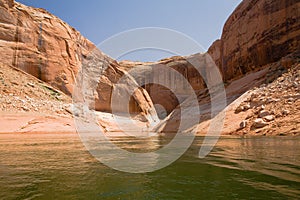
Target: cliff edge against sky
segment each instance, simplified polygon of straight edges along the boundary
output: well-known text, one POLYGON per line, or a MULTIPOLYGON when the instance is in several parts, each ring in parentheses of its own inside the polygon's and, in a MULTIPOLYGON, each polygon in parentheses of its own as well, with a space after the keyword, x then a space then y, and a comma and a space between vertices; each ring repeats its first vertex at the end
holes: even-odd
MULTIPOLYGON (((196 72, 187 60, 191 58, 205 60, 205 56, 209 54, 213 59, 220 70, 226 87, 228 110, 223 134, 229 134, 233 133, 244 134, 250 133, 257 134, 278 134, 287 132, 293 134, 299 134, 299 80, 300 2, 296 0, 271 1, 267 0, 245 0, 238 6, 225 23, 221 38, 213 43, 206 54, 198 54, 182 57, 178 56, 151 63, 117 62, 100 51, 92 43, 73 28, 55 16, 43 9, 32 8, 10 0, 0 0, 0 44, 2 77, 3 81, 1 88, 4 92, 0 97, 4 100, 6 95, 20 96, 21 100, 26 96, 9 91, 17 89, 17 85, 22 85, 16 77, 13 81, 8 76, 15 73, 4 67, 9 67, 14 70, 19 69, 27 73, 19 76, 34 76, 54 91, 62 91, 65 95, 62 101, 66 103, 59 112, 68 115, 65 107, 69 103, 77 77, 81 70, 82 64, 91 60, 91 51, 108 66, 102 76, 96 80, 97 88, 95 96, 95 109, 102 112, 111 113, 111 94, 119 79, 132 67, 138 66, 141 76, 157 65, 160 65, 174 69, 183 75, 189 82, 198 96, 199 104, 203 111, 202 115, 198 116, 201 123, 199 133, 203 133, 210 119, 209 98, 203 78, 196 72), (265 88, 273 99, 269 100, 261 96, 259 88, 265 88), (279 128, 287 121, 294 121, 286 128, 279 128), (281 96, 276 94, 283 92, 281 88, 286 88, 287 94, 281 96), (265 117, 259 114, 265 111, 265 117), (284 105, 290 105, 284 109, 284 105)), ((139 117, 135 118, 144 123, 156 119, 156 111, 162 120, 153 130, 160 132, 173 132, 178 126, 178 119, 180 115, 180 105, 189 101, 189 97, 184 95, 184 87, 177 90, 182 93, 181 99, 177 99, 172 92, 166 88, 156 85, 146 85, 138 89, 132 97, 129 107, 131 112, 139 117), (164 109, 154 106, 161 105, 164 109)), ((110 118, 99 120, 107 130, 113 130, 115 125, 110 124, 110 118)), ((34 112, 34 107, 21 105, 15 109, 24 112, 34 112)), ((10 106, 2 106, 1 108, 4 113, 15 110, 10 106)), ((129 81, 127 86, 122 86, 122 90, 127 91, 134 82, 129 81)), ((172 82, 173 76, 164 78, 172 82)), ((26 102, 32 97, 28 94, 26 102)), ((120 92, 120 99, 124 98, 120 92)), ((39 97, 35 97, 37 101, 39 97)))

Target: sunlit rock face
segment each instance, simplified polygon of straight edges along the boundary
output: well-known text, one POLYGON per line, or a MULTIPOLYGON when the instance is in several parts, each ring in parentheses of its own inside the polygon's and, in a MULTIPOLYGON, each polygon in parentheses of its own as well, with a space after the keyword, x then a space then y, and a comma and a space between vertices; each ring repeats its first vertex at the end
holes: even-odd
MULTIPOLYGON (((288 69, 293 63, 297 62, 294 57, 300 50, 300 2, 296 0, 271 1, 267 0, 244 0, 235 10, 226 22, 223 31, 221 39, 215 41, 209 49, 208 52, 219 68, 223 78, 225 85, 235 80, 244 77, 248 72, 258 71, 270 66, 271 63, 278 63, 288 69), (294 54, 288 59, 284 58, 294 54)), ((149 93, 155 104, 163 105, 168 113, 171 113, 168 118, 157 127, 156 131, 169 132, 176 131, 180 117, 180 106, 181 100, 177 101, 174 100, 175 96, 163 87, 155 85, 146 89, 149 93)), ((186 58, 174 57, 159 62, 159 63, 177 70, 189 81, 196 92, 200 91, 206 87, 205 83, 203 80, 203 75, 194 72, 184 60, 186 58)), ((233 99, 238 96, 249 90, 250 86, 259 83, 254 80, 252 84, 248 83, 247 88, 237 84, 232 86, 231 91, 237 92, 230 92, 228 98, 233 99)), ((205 105, 209 101, 209 97, 205 94, 202 98, 200 94, 199 101, 205 105)), ((166 81, 172 81, 173 77, 165 76, 166 81)), ((152 67, 158 63, 151 63, 152 67)), ((183 102, 188 103, 188 98, 183 102)), ((138 65, 143 66, 140 62, 138 65)), ((179 94, 181 89, 178 89, 179 94)))
POLYGON ((214 63, 210 55, 206 53, 202 54, 198 53, 190 56, 177 56, 150 63, 134 63, 126 61, 120 62, 121 68, 129 72, 135 79, 149 94, 153 102, 156 106, 156 112, 161 113, 160 118, 164 118, 165 114, 169 115, 172 111, 193 94, 196 94, 206 88, 208 83, 209 85, 220 84, 214 80, 215 76, 214 71, 217 67, 214 63))
MULTIPOLYGON (((32 8, 16 2, 12 0, 0 0, 0 42, 1 62, 5 64, 19 68, 43 81, 48 83, 70 96, 73 94, 74 86, 78 77, 79 72, 84 73, 84 68, 92 72, 97 72, 98 76, 93 78, 95 79, 93 83, 97 86, 93 97, 95 102, 94 108, 99 111, 111 112, 111 96, 113 88, 120 78, 124 76, 124 72, 120 69, 118 63, 104 54, 92 43, 73 28, 55 16, 43 9, 32 8), (96 56, 99 62, 91 66, 87 67, 87 63, 91 64, 90 59, 96 56)), ((130 112, 135 113, 142 113, 146 115, 156 114, 151 112, 153 105, 150 98, 147 99, 146 91, 141 88, 134 92, 128 105, 118 108, 117 112, 126 112, 125 106, 129 107, 130 112)), ((123 87, 123 91, 128 91, 129 87, 123 87)), ((84 88, 88 90, 92 88, 84 88)))
MULTIPOLYGON (((43 9, 32 8, 10 0, 0 0, 0 42, 1 62, 5 64, 19 68, 62 91, 70 96, 74 94, 74 86, 85 79, 78 79, 78 75, 90 80, 85 90, 89 92, 89 99, 96 103, 92 106, 99 111, 123 113, 127 112, 152 116, 156 119, 156 111, 161 119, 169 116, 169 126, 172 130, 177 126, 180 116, 180 105, 190 97, 191 89, 198 95, 198 99, 206 103, 210 101, 206 91, 207 83, 214 84, 214 79, 212 71, 208 66, 208 54, 212 57, 221 72, 225 82, 244 76, 248 72, 262 69, 267 64, 279 61, 282 57, 299 50, 300 32, 300 16, 299 12, 300 2, 296 0, 273 1, 269 0, 244 0, 236 9, 227 21, 224 27, 221 39, 215 41, 209 49, 207 54, 199 54, 183 57, 177 56, 152 63, 132 62, 117 62, 100 51, 92 43, 73 28, 55 16, 43 9), (175 75, 169 71, 163 72, 155 69, 159 67, 176 71, 180 76, 175 75), (113 102, 114 88, 117 92, 117 100, 113 102), (93 58, 99 59, 97 63, 90 62, 93 58), (129 93, 130 99, 125 101, 129 93), (189 62, 194 60, 198 62, 189 62)), ((288 60, 285 64, 290 65, 288 60)))
POLYGON ((13 1, 1 1, 0 5, 11 5, 1 7, 2 14, 0 16, 0 40, 2 61, 6 64, 15 66, 31 74, 40 79, 49 83, 69 95, 72 93, 74 81, 83 57, 96 46, 83 37, 74 29, 61 20, 49 13, 45 10, 28 7, 13 1))
POLYGON ((227 80, 243 75, 250 71, 257 70, 267 64, 278 61, 283 57, 299 49, 300 43, 300 4, 299 0, 282 0, 278 1, 262 0, 244 0, 235 10, 226 22, 223 31, 221 39, 216 41, 209 49, 209 52, 223 73, 224 79, 227 80))
MULTIPOLYGON (((225 23, 221 39, 216 40, 209 49, 208 53, 219 68, 225 83, 230 82, 230 80, 243 77, 248 72, 261 70, 266 65, 278 61, 282 58, 292 53, 300 50, 300 2, 297 0, 284 0, 280 1, 260 0, 244 0, 234 11, 225 23)), ((185 57, 181 57, 177 56, 152 63, 128 62, 121 62, 121 67, 128 70, 135 66, 140 68, 140 75, 147 72, 151 69, 144 66, 154 67, 161 64, 167 68, 171 68, 177 71, 186 79, 196 92, 201 90, 207 87, 203 78, 208 75, 205 70, 203 74, 193 68, 205 69, 199 65, 193 66, 188 60, 189 56, 185 57)), ((144 87, 148 92, 154 103, 164 107, 168 114, 174 110, 180 103, 188 97, 184 95, 185 90, 182 86, 181 80, 176 80, 168 74, 158 74, 159 78, 163 79, 163 84, 176 84, 176 93, 170 91, 167 87, 157 84, 149 84, 144 87), (174 93, 179 94, 177 97, 174 93)), ((201 58, 202 54, 197 54, 192 56, 201 58)))
POLYGON ((7 8, 5 9, 12 8, 14 5, 14 0, 1 0, 0 3, 0 7, 2 7, 7 8))

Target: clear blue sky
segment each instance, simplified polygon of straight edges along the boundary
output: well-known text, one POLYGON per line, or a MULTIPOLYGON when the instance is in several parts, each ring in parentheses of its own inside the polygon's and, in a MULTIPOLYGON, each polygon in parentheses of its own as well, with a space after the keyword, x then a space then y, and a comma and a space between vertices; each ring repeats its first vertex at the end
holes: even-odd
MULTIPOLYGON (((90 0, 86 1, 76 0, 50 0, 16 0, 26 5, 37 7, 44 8, 74 27, 90 40, 97 45, 106 39, 116 34, 129 29, 144 27, 159 27, 173 29, 189 36, 195 40, 206 49, 217 39, 221 37, 222 28, 226 20, 241 0, 105 0, 90 0)), ((129 55, 123 59, 144 60, 156 60, 160 58, 169 56, 165 53, 161 52, 141 52, 134 55, 129 55), (147 57, 145 54, 149 54, 147 57)))

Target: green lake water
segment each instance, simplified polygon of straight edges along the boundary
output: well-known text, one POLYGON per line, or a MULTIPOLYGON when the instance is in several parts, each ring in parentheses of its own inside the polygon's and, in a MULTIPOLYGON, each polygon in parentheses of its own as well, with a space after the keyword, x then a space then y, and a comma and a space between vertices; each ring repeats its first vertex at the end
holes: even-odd
MULTIPOLYGON (((265 199, 300 199, 300 137, 249 137, 245 138, 231 137, 221 138, 209 156, 203 159, 198 159, 198 153, 203 137, 197 137, 189 150, 179 159, 169 166, 155 172, 140 174, 131 174, 114 170, 102 164, 92 156, 85 149, 78 136, 70 134, 39 134, 35 135, 25 134, 21 135, 13 134, 1 134, 0 139, 0 199, 265 199)), ((117 138, 113 141, 126 148, 136 147, 141 148, 144 144, 135 145, 140 142, 129 138, 117 138)))

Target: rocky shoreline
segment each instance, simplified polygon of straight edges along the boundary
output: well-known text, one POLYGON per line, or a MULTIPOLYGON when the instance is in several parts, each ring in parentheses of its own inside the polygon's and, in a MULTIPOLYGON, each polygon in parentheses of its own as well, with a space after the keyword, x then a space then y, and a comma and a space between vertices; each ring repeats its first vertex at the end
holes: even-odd
MULTIPOLYGON (((300 129, 300 24, 299 1, 293 0, 286 3, 273 4, 265 0, 244 0, 234 11, 225 24, 221 38, 213 43, 207 53, 187 56, 177 56, 154 62, 138 62, 126 61, 118 62, 103 53, 93 44, 72 27, 45 10, 29 7, 11 0, 0 0, 0 50, 1 54, 0 69, 0 133, 35 133, 76 132, 72 107, 72 97, 77 79, 81 72, 82 68, 94 58, 107 66, 101 77, 97 77, 94 68, 88 68, 89 78, 93 84, 97 86, 93 97, 100 127, 110 135, 119 134, 121 130, 114 121, 118 116, 112 115, 112 89, 120 86, 121 90, 119 100, 125 98, 124 94, 136 85, 134 78, 129 76, 126 80, 127 85, 122 85, 117 82, 129 72, 134 66, 140 79, 145 73, 151 73, 154 67, 158 65, 171 68, 183 75, 195 91, 202 111, 201 116, 193 116, 192 110, 189 116, 199 118, 200 123, 184 131, 195 131, 197 135, 205 135, 211 121, 210 110, 210 99, 204 80, 194 69, 189 60, 194 59, 198 60, 201 65, 206 63, 208 54, 220 70, 225 86, 227 103, 225 121, 221 135, 246 135, 271 136, 300 135, 300 129)), ((181 105, 189 103, 189 96, 182 95, 179 101, 171 91, 158 85, 145 85, 134 92, 128 106, 133 119, 140 130, 154 131, 158 133, 171 133, 176 131, 180 117, 180 111, 181 105), (163 115, 156 105, 161 105, 165 111, 163 115), (161 120, 152 126, 152 119, 157 120, 160 116, 161 120)), ((175 82, 176 78, 166 74, 164 81, 175 82)), ((130 118, 121 120, 122 126, 128 126, 130 118)), ((205 74, 211 74, 210 68, 205 67, 205 74)), ((184 94, 184 88, 179 87, 178 92, 184 94)))
POLYGON ((300 119, 300 112, 299 114, 300 106, 300 64, 297 64, 273 82, 268 84, 263 84, 258 88, 251 89, 251 96, 249 97, 239 105, 235 111, 235 113, 246 112, 247 116, 240 124, 240 128, 237 133, 240 134, 245 134, 276 135, 300 135, 300 124, 298 119, 300 119))

